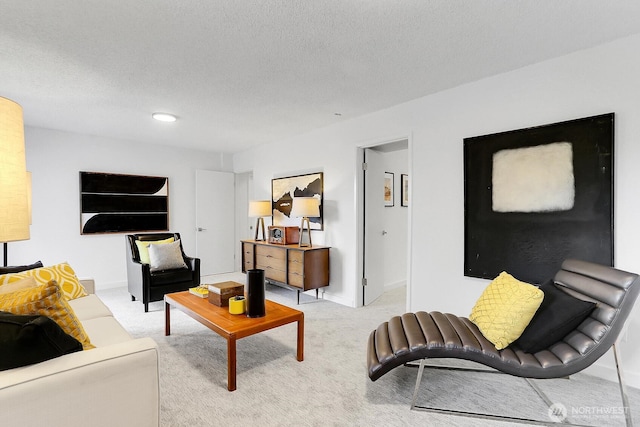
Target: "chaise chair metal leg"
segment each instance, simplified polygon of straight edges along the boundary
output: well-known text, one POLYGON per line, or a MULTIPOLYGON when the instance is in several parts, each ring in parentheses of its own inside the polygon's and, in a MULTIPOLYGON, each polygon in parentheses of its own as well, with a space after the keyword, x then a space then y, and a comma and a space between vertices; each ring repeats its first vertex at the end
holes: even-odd
MULTIPOLYGON (((532 425, 555 426, 559 424, 574 426, 593 427, 587 425, 570 423, 566 419, 560 422, 546 421, 481 413, 454 410, 416 405, 416 403, 425 366, 431 369, 440 369, 479 372, 503 374, 502 372, 491 369, 481 369, 439 365, 427 365, 427 359, 421 359, 418 369, 417 377, 411 403, 410 409, 443 414, 482 419, 487 419, 501 421, 506 421, 532 425)), ((619 383, 625 415, 626 427, 633 427, 630 408, 626 392, 626 388, 622 376, 622 371, 619 357, 617 351, 617 347, 613 345, 614 354, 619 383)), ((531 378, 524 378, 527 382, 549 408, 554 407, 553 403, 531 378)))
MULTIPOLYGON (((426 365, 426 359, 422 359, 420 362, 417 379, 411 404, 411 409, 434 413, 480 419, 502 421, 506 421, 523 424, 548 426, 558 424, 551 422, 546 422, 538 420, 489 414, 455 410, 440 408, 421 406, 415 404, 425 366, 436 369, 442 369, 466 371, 493 373, 501 374, 503 372, 487 369, 477 369, 451 366, 431 365, 426 365)), ((582 426, 585 427, 591 426, 582 426)))
POLYGON ((616 367, 621 395, 624 410, 625 414, 625 418, 627 427, 632 427, 633 425, 631 414, 631 408, 628 399, 626 391, 626 386, 624 381, 623 376, 621 365, 621 359, 618 354, 617 347, 617 343, 613 345, 613 351, 616 367))
POLYGON ((415 386, 413 395, 410 409, 412 410, 416 409, 416 408, 415 401, 416 403, 418 393, 422 378, 425 365, 426 359, 421 359, 418 372, 415 386))

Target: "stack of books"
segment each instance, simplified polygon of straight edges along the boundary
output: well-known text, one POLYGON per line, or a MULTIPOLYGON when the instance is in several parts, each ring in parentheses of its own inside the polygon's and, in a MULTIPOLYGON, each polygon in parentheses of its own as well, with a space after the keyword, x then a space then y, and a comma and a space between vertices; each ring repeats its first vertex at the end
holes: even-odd
POLYGON ((199 285, 201 286, 190 288, 189 287, 189 292, 192 294, 197 296, 201 298, 207 298, 209 293, 209 291, 207 285, 199 285))

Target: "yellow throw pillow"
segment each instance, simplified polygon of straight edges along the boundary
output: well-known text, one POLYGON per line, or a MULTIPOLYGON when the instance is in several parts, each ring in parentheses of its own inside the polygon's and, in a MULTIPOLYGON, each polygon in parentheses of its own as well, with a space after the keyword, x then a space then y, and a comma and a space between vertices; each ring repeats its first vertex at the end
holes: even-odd
POLYGON ((79 281, 74 271, 69 264, 65 262, 57 265, 33 269, 18 273, 9 274, 0 276, 3 280, 0 286, 8 284, 29 277, 34 277, 38 284, 42 285, 54 280, 58 283, 66 299, 70 300, 88 295, 86 291, 79 281))
POLYGON ((174 237, 171 237, 163 240, 153 241, 144 241, 136 240, 135 242, 138 248, 140 262, 144 264, 150 264, 150 261, 148 249, 151 244, 165 244, 174 242, 174 237))
POLYGON ((34 277, 28 277, 0 286, 0 294, 10 293, 16 291, 31 288, 39 286, 34 277))
POLYGON ((469 318, 489 341, 493 343, 498 350, 505 348, 519 337, 530 322, 541 304, 545 294, 535 286, 518 280, 506 272, 502 272, 487 286, 474 306, 469 318))
POLYGON ((0 294, 0 311, 4 311, 20 315, 42 315, 50 318, 56 322, 66 333, 72 336, 80 342, 85 350, 95 348, 91 343, 81 323, 64 297, 58 284, 53 280, 47 283, 47 284, 10 293, 0 294))

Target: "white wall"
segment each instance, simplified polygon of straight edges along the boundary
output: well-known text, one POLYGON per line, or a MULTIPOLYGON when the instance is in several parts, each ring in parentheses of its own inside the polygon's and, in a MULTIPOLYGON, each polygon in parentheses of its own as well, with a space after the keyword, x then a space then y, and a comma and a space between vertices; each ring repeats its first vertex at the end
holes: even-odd
POLYGON ((8 244, 9 265, 35 262, 39 258, 47 266, 68 260, 78 275, 95 277, 97 289, 115 286, 126 286, 125 238, 123 234, 80 235, 80 220, 79 171, 88 171, 169 177, 169 210, 170 230, 181 233, 185 250, 188 255, 195 255, 195 170, 200 169, 232 171, 231 156, 214 153, 179 149, 147 144, 134 144, 129 142, 26 127, 25 132, 27 169, 32 172, 33 210, 30 240, 8 244))
MULTIPOLYGON (((467 315, 488 281, 463 277, 464 214, 463 187, 463 138, 540 125, 615 111, 615 238, 616 267, 640 273, 640 252, 635 241, 640 235, 640 221, 635 217, 640 205, 636 189, 640 176, 640 83, 640 35, 631 37, 445 91, 366 116, 346 121, 274 144, 234 155, 235 171, 254 171, 255 196, 268 198, 271 177, 305 171, 324 171, 326 199, 330 208, 325 211, 325 229, 313 242, 331 245, 331 286, 326 289, 326 297, 353 306, 357 306, 357 254, 356 147, 410 135, 409 168, 412 181, 410 216, 415 219, 412 228, 408 310, 437 310, 467 315)), ((621 346, 628 380, 640 388, 640 310, 636 310, 630 321, 628 338, 621 346)), ((611 374, 612 361, 607 357, 593 372, 603 375, 611 374)))

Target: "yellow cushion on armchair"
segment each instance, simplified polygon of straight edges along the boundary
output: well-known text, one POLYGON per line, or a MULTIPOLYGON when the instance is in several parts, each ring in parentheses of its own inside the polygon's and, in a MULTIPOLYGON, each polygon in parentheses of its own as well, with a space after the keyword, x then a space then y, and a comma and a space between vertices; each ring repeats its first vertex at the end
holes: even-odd
POLYGON ((167 244, 175 242, 174 236, 166 239, 154 241, 136 240, 135 243, 137 247, 139 255, 140 262, 144 264, 150 264, 149 247, 150 245, 163 244, 167 244))

